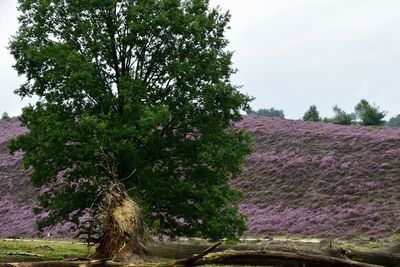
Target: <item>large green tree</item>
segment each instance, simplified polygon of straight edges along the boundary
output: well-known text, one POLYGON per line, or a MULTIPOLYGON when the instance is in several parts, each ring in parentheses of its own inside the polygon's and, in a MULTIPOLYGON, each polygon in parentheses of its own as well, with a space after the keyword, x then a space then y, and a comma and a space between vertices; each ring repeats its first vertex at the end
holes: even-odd
POLYGON ((48 212, 48 217, 39 223, 42 227, 65 221, 79 222, 78 218, 89 208, 95 209, 103 204, 99 195, 114 185, 126 192, 138 204, 149 227, 155 226, 161 234, 173 236, 198 236, 215 239, 234 237, 245 229, 244 217, 238 214, 237 204, 240 194, 229 186, 229 180, 240 174, 243 161, 250 150, 250 140, 248 134, 233 127, 233 123, 241 119, 240 110, 249 110, 249 97, 241 93, 230 81, 230 77, 235 71, 231 61, 232 53, 226 50, 228 42, 223 36, 231 15, 210 8, 207 0, 95 0, 91 1, 65 0, 19 0, 19 30, 10 42, 10 50, 16 61, 15 69, 28 80, 15 92, 22 97, 38 97, 38 102, 23 109, 21 121, 29 129, 28 133, 13 140, 10 146, 12 151, 23 149, 25 167, 32 167, 31 175, 33 184, 47 188, 40 198, 41 210, 48 212))

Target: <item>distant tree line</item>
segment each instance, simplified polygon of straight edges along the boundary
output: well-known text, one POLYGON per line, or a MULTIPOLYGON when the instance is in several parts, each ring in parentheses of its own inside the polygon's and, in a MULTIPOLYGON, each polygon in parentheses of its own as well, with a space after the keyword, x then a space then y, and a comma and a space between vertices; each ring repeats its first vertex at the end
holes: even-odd
POLYGON ((390 119, 389 120, 386 125, 388 127, 399 127, 400 129, 400 114, 395 117, 393 117, 390 119))
MULTIPOLYGON (((390 118, 387 122, 383 119, 387 115, 387 111, 381 111, 379 106, 374 105, 376 104, 370 104, 367 100, 363 99, 354 107, 354 112, 348 113, 340 108, 338 105, 333 106, 334 116, 329 118, 330 117, 321 117, 316 105, 311 105, 307 111, 304 114, 302 118, 305 121, 320 122, 331 123, 341 125, 351 125, 358 124, 366 126, 373 126, 400 127, 400 114, 395 117, 390 118)), ((284 111, 281 109, 277 109, 273 108, 263 108, 256 111, 253 110, 248 114, 261 116, 272 117, 285 118, 284 111)))
POLYGON ((285 118, 285 116, 283 110, 276 109, 272 107, 273 108, 267 109, 260 109, 256 111, 252 110, 249 113, 249 114, 254 115, 270 117, 274 117, 285 118))
POLYGON ((334 117, 330 118, 326 117, 322 119, 319 115, 319 113, 315 105, 310 106, 310 107, 305 113, 303 117, 303 121, 322 121, 326 123, 330 123, 342 125, 360 124, 366 126, 381 126, 385 124, 385 121, 383 120, 387 113, 386 111, 381 111, 379 107, 374 104, 372 106, 367 100, 363 99, 355 106, 355 113, 347 113, 336 105, 333 108, 334 113, 334 117))

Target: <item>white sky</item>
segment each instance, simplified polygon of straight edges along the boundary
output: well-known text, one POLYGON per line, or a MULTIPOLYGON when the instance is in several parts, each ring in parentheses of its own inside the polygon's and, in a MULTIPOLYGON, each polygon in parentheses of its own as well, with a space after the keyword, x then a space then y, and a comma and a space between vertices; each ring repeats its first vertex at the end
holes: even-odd
MULTIPOLYGON (((273 107, 283 109, 287 118, 299 119, 310 105, 315 104, 323 116, 332 116, 332 106, 337 104, 350 113, 362 97, 390 112, 387 119, 400 113, 400 1, 395 0, 219 0, 210 0, 213 6, 220 5, 223 10, 230 10, 232 15, 231 28, 226 37, 231 41, 230 50, 235 51, 234 64, 240 71, 233 78, 234 83, 243 86, 243 91, 257 98, 253 103, 253 109, 273 107)), ((12 68, 13 60, 6 48, 9 37, 17 30, 17 21, 16 0, 0 0, 0 112, 7 111, 13 115, 18 115, 22 106, 27 105, 12 93, 24 79, 17 79, 16 73, 12 68)))

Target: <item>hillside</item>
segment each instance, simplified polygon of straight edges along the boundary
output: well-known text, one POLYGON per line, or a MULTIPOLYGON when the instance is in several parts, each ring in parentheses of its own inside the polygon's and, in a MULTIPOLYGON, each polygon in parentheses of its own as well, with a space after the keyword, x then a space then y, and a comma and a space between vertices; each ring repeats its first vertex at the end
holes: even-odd
POLYGON ((26 132, 26 129, 21 127, 19 121, 13 117, 10 121, 0 120, 0 237, 16 237, 22 235, 34 235, 35 231, 35 219, 32 208, 35 203, 36 196, 38 195, 38 190, 33 188, 25 170, 22 165, 22 153, 18 152, 11 155, 8 153, 7 144, 10 139, 26 132))
POLYGON ((248 129, 254 137, 254 151, 245 166, 244 175, 233 183, 244 191, 246 196, 241 206, 241 211, 249 215, 249 226, 252 233, 285 233, 326 237, 349 237, 361 235, 378 238, 400 232, 400 129, 377 129, 359 126, 343 126, 330 124, 287 120, 253 116, 249 116, 237 126, 248 129))
MULTIPOLYGON (((249 226, 251 233, 264 235, 273 234, 293 234, 323 237, 349 237, 360 235, 379 238, 396 233, 400 234, 400 129, 376 129, 358 126, 344 126, 252 116, 248 116, 236 126, 249 130, 255 139, 253 153, 246 162, 243 176, 234 180, 233 184, 245 192, 245 198, 240 207, 243 212, 249 215, 249 226)), ((11 236, 30 236, 35 234, 34 225, 34 216, 31 210, 39 190, 33 189, 22 166, 21 153, 9 156, 6 145, 9 139, 25 132, 16 119, 9 121, 0 121, 0 237, 11 236)))

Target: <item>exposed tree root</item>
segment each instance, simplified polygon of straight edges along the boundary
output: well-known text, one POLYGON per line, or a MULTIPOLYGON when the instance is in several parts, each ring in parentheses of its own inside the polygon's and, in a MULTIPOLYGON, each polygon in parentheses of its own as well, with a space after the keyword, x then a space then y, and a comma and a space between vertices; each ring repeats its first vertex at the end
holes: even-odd
POLYGON ((93 259, 101 261, 119 260, 120 261, 137 261, 141 258, 137 257, 143 254, 143 247, 142 243, 144 232, 144 228, 142 216, 138 205, 128 196, 123 188, 117 184, 113 184, 106 193, 100 209, 100 215, 99 219, 102 235, 99 241, 99 244, 93 257, 93 259))

